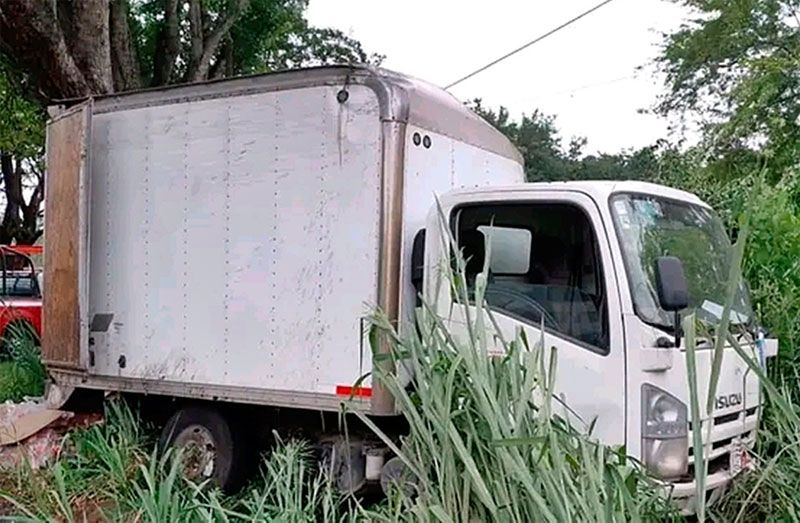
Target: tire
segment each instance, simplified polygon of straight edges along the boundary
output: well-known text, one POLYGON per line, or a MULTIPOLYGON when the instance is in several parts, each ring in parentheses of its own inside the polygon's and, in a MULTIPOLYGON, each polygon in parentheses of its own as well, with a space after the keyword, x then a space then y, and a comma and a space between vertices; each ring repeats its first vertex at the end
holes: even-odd
POLYGON ((227 493, 231 493, 241 486, 249 460, 247 458, 249 453, 245 438, 234 433, 228 420, 217 409, 200 407, 188 407, 178 411, 168 420, 161 433, 158 450, 162 453, 171 448, 181 449, 184 475, 189 479, 199 483, 207 481, 219 487, 227 493))

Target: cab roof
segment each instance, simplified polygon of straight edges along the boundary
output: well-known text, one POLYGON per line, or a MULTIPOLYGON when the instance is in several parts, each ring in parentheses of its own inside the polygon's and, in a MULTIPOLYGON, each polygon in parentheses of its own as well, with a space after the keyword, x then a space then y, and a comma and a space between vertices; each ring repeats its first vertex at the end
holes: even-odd
POLYGON ((628 180, 622 181, 598 180, 583 180, 581 181, 536 182, 504 186, 490 186, 456 190, 451 192, 452 196, 487 194, 528 191, 532 192, 547 191, 570 191, 583 193, 591 197, 596 201, 607 201, 612 194, 625 193, 633 193, 651 195, 685 202, 711 208, 708 204, 692 193, 658 184, 646 182, 628 180))

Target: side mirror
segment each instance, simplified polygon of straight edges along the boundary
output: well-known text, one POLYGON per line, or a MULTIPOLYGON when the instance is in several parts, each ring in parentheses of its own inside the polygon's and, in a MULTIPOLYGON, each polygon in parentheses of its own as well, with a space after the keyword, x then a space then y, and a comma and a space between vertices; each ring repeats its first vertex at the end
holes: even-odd
POLYGON ((689 303, 689 296, 688 285, 685 276, 681 260, 673 256, 664 256, 657 258, 656 263, 657 291, 661 308, 666 311, 676 312, 686 308, 689 303))
POLYGON ((679 312, 689 306, 689 293, 688 286, 681 260, 673 256, 661 256, 656 261, 656 280, 659 303, 663 310, 675 313, 675 345, 680 346, 680 323, 679 312))

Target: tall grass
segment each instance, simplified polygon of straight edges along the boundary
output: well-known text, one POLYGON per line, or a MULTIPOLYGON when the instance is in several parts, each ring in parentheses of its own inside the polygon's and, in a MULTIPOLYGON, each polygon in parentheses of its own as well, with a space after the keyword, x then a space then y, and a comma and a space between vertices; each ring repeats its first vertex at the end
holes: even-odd
POLYGON ((44 391, 46 372, 39 353, 36 336, 25 324, 13 324, 8 327, 4 339, 0 341, 3 351, 0 355, 0 404, 7 401, 18 402, 28 396, 40 396, 44 391))
MULTIPOLYGON (((389 338, 397 372, 377 376, 393 395, 410 426, 410 434, 398 441, 380 430, 365 415, 359 415, 363 422, 372 428, 406 466, 405 486, 393 497, 394 508, 385 520, 448 521, 500 521, 517 522, 540 521, 620 521, 667 520, 677 517, 663 493, 638 464, 627 458, 623 449, 612 449, 599 444, 590 435, 574 429, 558 415, 569 407, 553 401, 553 388, 558 356, 556 348, 549 346, 543 330, 531 341, 521 329, 509 340, 497 327, 482 297, 487 282, 479 276, 473 295, 462 283, 466 281, 464 260, 457 256, 454 270, 449 264, 440 268, 445 292, 450 292, 460 304, 474 303, 465 319, 443 318, 426 303, 418 311, 415 331, 400 336, 388 319, 379 315, 374 320, 372 339, 389 338), (412 382, 408 385, 404 376, 410 373, 412 382)), ((457 249, 452 239, 443 248, 457 249)))
MULTIPOLYGON (((637 464, 626 457, 623 449, 604 448, 557 417, 550 400, 557 355, 540 341, 532 345, 521 332, 512 340, 502 343, 506 350, 502 357, 488 357, 488 339, 475 330, 474 343, 452 336, 441 320, 429 311, 419 316, 420 334, 397 340, 400 358, 414 369, 411 393, 400 375, 381 377, 395 396, 411 427, 409 435, 397 443, 373 425, 373 429, 395 452, 407 467, 413 495, 398 494, 393 498, 396 508, 386 520, 451 521, 633 521, 674 518, 674 513, 658 489, 637 464)), ((392 327, 385 322, 378 326, 391 335, 392 327)), ((371 420, 362 416, 363 421, 371 426, 371 420)))
POLYGON ((26 466, 0 476, 0 520, 4 513, 16 515, 14 521, 133 521, 154 523, 227 521, 330 522, 351 519, 362 512, 349 511, 325 475, 315 467, 308 443, 293 440, 282 442, 264 460, 260 477, 251 482, 239 496, 227 496, 207 485, 196 485, 182 478, 180 455, 169 453, 159 456, 154 449, 153 442, 137 417, 123 404, 111 402, 108 407, 104 424, 70 434, 69 448, 55 464, 43 470, 35 471, 26 466))
MULTIPOLYGON (((742 272, 751 289, 752 298, 757 318, 780 343, 779 357, 767 368, 770 380, 763 376, 762 385, 766 393, 766 408, 763 412, 756 447, 758 470, 741 476, 734 482, 731 490, 710 513, 717 519, 723 521, 800 521, 800 497, 796 494, 800 472, 800 424, 798 420, 800 397, 800 171, 793 170, 774 183, 764 183, 765 173, 740 175, 723 179, 705 174, 700 170, 680 172, 678 177, 658 181, 696 193, 718 210, 732 230, 736 230, 743 216, 749 223, 747 243, 742 260, 742 272)), ((752 352, 749 347, 743 347, 747 353, 752 352)))

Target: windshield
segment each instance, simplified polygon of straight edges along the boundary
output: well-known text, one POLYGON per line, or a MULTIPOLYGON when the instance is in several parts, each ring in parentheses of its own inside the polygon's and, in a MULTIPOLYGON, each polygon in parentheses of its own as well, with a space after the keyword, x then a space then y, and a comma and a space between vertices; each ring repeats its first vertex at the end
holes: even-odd
MULTIPOLYGON (((721 316, 722 304, 725 300, 732 250, 731 244, 721 221, 713 211, 705 207, 647 195, 624 194, 613 197, 611 206, 628 274, 636 313, 645 322, 667 328, 674 328, 674 314, 660 309, 655 274, 655 260, 661 256, 675 256, 681 259, 689 288, 689 309, 684 313, 695 312, 703 320, 717 322, 721 316)), ((733 303, 731 323, 748 323, 752 314, 747 289, 741 281, 733 303)))

